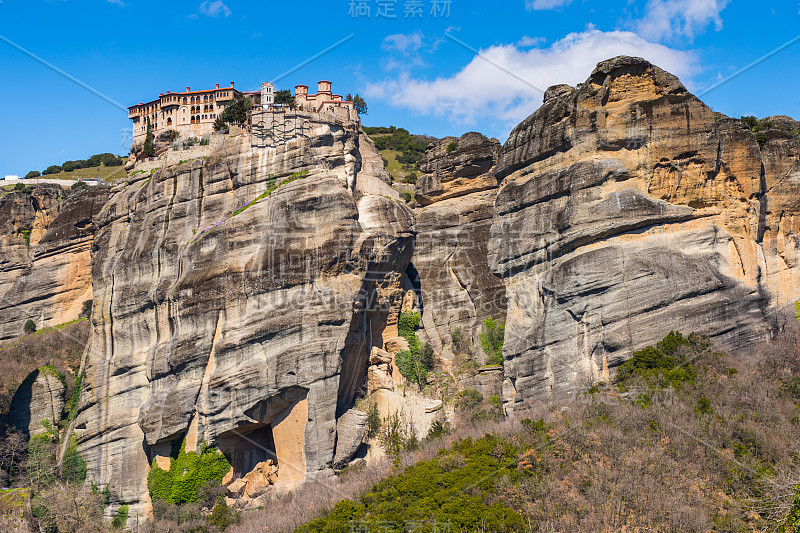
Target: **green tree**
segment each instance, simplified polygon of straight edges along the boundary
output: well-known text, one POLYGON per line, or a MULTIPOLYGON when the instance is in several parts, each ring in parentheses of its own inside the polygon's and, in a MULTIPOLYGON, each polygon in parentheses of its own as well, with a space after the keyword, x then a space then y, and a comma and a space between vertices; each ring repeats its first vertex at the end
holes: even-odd
POLYGON ((290 90, 286 89, 287 90, 279 90, 275 92, 274 103, 277 104, 295 106, 295 97, 290 90))
POLYGON ((35 322, 31 319, 28 319, 24 324, 23 329, 24 333, 28 334, 33 333, 37 330, 35 322))
POLYGON ((25 179, 30 179, 37 178, 41 176, 41 173, 38 171, 30 171, 25 175, 25 179))
POLYGON ((81 315, 79 315, 83 318, 88 318, 91 316, 93 304, 93 300, 87 300, 83 302, 82 307, 81 315))
POLYGON ((143 148, 143 152, 145 156, 150 157, 155 157, 155 149, 154 136, 152 126, 148 120, 146 135, 143 148))
POLYGON ((349 101, 353 102, 354 108, 356 112, 360 115, 364 114, 368 114, 368 107, 366 102, 363 97, 356 93, 355 95, 348 94, 345 99, 349 101))
POLYGON ((253 102, 251 98, 246 98, 238 94, 234 99, 227 104, 224 110, 215 121, 214 126, 215 130, 218 131, 225 129, 226 125, 231 123, 240 124, 246 122, 249 112, 253 106, 253 102))
POLYGON ((484 321, 484 327, 480 337, 482 347, 487 357, 487 365, 502 365, 503 361, 502 350, 504 342, 504 338, 505 324, 490 317, 484 321))
POLYGON ((60 173, 62 170, 61 166, 57 165, 52 165, 48 167, 41 173, 44 175, 50 175, 60 173))
POLYGON ((120 529, 124 528, 127 523, 128 518, 129 514, 129 506, 126 504, 122 504, 119 508, 111 524, 112 528, 116 529, 120 529))

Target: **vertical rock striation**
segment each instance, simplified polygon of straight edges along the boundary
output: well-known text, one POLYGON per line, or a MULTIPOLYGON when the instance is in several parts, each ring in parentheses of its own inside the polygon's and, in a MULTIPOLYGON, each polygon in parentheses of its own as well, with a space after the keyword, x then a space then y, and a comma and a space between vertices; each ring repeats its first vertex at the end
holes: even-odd
POLYGON ((230 453, 241 475, 268 459, 277 461, 279 485, 297 483, 332 462, 336 454, 337 418, 350 410, 358 390, 366 386, 367 360, 372 346, 381 347, 386 318, 402 297, 401 281, 414 244, 413 214, 401 203, 374 162, 379 157, 356 123, 337 124, 317 121, 309 138, 298 138, 274 148, 253 148, 247 135, 228 138, 221 148, 202 158, 158 169, 151 175, 134 173, 127 183, 116 188, 97 221, 99 228, 93 266, 95 305, 90 343, 85 358, 85 379, 75 431, 92 480, 110 484, 114 498, 146 514, 148 507, 147 472, 154 457, 167 455, 175 444, 184 440, 189 451, 205 440, 230 453))
POLYGON ((442 346, 449 347, 452 333, 457 329, 477 347, 483 321, 487 318, 503 319, 505 315, 505 286, 490 270, 487 259, 487 244, 493 216, 492 208, 497 194, 498 182, 493 173, 500 150, 499 142, 477 133, 468 133, 459 138, 448 137, 430 145, 420 168, 426 173, 417 182, 416 197, 422 207, 415 211, 418 235, 413 260, 414 273, 409 277, 418 281, 414 288, 421 298, 422 323, 427 340, 438 351, 442 346))
POLYGON ((92 219, 104 205, 110 192, 105 187, 83 188, 73 191, 66 191, 55 185, 36 186, 31 192, 13 192, 0 197, 0 244, 4 252, 0 265, 0 340, 22 335, 24 322, 31 318, 39 328, 57 325, 79 318, 84 302, 92 299, 91 252, 94 230, 92 219))

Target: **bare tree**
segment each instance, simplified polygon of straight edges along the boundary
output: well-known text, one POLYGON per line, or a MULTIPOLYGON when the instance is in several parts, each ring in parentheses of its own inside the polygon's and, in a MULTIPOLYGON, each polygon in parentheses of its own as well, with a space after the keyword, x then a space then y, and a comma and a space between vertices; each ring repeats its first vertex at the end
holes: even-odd
POLYGON ((19 470, 26 455, 28 443, 23 433, 19 430, 13 429, 7 433, 6 437, 0 440, 0 473, 0 484, 5 485, 10 485, 15 481, 15 477, 19 470))

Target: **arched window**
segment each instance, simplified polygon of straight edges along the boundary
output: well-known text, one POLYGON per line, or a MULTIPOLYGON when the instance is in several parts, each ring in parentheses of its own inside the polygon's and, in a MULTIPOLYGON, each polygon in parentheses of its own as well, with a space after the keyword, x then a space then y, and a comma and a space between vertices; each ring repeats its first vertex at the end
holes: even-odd
POLYGON ((188 103, 187 97, 183 97, 183 102, 184 104, 188 103))
POLYGON ((169 118, 167 120, 167 126, 171 126, 172 124, 172 120, 173 119, 169 118))
POLYGON ((205 95, 204 98, 204 102, 208 102, 208 95, 205 95))

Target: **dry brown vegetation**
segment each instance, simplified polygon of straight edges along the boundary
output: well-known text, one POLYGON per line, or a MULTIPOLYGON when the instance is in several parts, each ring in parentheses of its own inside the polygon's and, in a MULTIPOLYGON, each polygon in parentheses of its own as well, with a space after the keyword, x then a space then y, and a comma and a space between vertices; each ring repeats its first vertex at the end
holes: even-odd
POLYGON ((511 421, 478 423, 400 457, 400 467, 394 470, 390 461, 343 474, 336 483, 326 482, 308 485, 290 495, 284 496, 262 511, 246 513, 234 533, 288 532, 311 520, 326 515, 341 499, 355 499, 378 479, 411 464, 435 458, 440 448, 462 438, 494 433, 520 446, 518 468, 530 474, 521 478, 499 475, 495 481, 493 497, 518 511, 528 522, 530 531, 610 532, 615 531, 756 531, 779 528, 791 506, 800 477, 800 458, 795 450, 800 438, 800 360, 796 335, 791 335, 748 352, 729 355, 699 347, 691 355, 696 378, 679 383, 679 389, 652 379, 630 379, 621 387, 595 387, 571 401, 522 415, 534 420, 544 418, 547 436, 533 437, 521 424, 511 421))
POLYGON ((66 377, 70 387, 72 372, 79 366, 82 353, 88 339, 89 329, 89 322, 85 320, 63 327, 49 328, 0 344, 0 414, 7 412, 12 397, 20 383, 35 369, 45 365, 53 366, 66 377))

